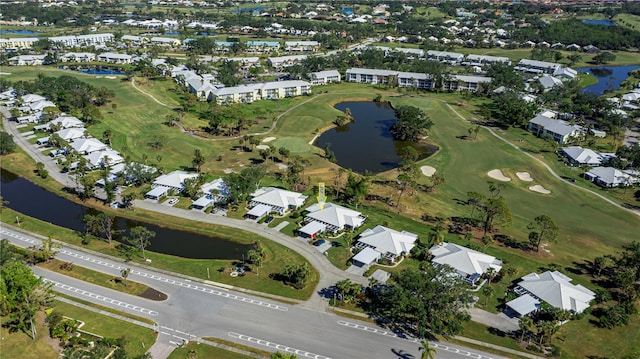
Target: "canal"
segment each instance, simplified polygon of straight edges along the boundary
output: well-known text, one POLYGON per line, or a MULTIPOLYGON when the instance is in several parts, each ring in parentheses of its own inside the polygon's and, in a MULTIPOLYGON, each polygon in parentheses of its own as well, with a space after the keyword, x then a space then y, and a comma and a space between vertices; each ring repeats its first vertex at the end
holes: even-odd
MULTIPOLYGON (((96 214, 100 211, 76 203, 47 191, 24 179, 4 170, 0 170, 0 193, 3 199, 8 202, 5 206, 23 214, 52 224, 79 232, 84 232, 83 216, 87 214, 96 214)), ((154 252, 194 259, 239 259, 253 246, 239 243, 219 238, 205 236, 195 233, 170 229, 121 217, 116 217, 115 226, 118 231, 116 241, 127 235, 129 229, 138 226, 143 226, 156 233, 147 249, 154 252)))

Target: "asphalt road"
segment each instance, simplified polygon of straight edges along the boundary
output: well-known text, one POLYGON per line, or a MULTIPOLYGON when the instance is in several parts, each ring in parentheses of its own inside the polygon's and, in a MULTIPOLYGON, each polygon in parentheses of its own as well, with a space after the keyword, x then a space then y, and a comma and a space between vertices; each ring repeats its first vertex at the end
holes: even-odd
MULTIPOLYGON (((157 324, 158 341, 175 345, 197 337, 215 337, 270 351, 278 350, 295 353, 301 358, 383 358, 404 359, 419 358, 418 339, 406 337, 371 323, 343 318, 332 314, 307 309, 247 295, 169 275, 108 258, 96 256, 65 247, 55 257, 65 261, 117 276, 123 268, 132 268, 128 279, 146 284, 167 294, 169 299, 162 301, 154 301, 122 293, 81 281, 37 267, 33 267, 34 273, 53 283, 56 291, 104 306, 154 320, 157 324)), ((447 359, 466 357, 477 358, 500 358, 493 355, 451 344, 439 342, 433 344, 438 348, 437 357, 447 359)), ((22 247, 28 247, 40 243, 39 237, 15 231, 5 227, 0 230, 0 237, 22 247)))

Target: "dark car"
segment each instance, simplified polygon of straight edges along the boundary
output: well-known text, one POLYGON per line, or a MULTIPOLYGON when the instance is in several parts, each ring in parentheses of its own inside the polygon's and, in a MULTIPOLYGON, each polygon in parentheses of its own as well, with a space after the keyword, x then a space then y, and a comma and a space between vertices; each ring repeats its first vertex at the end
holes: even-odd
POLYGON ((327 242, 323 239, 321 239, 317 241, 312 245, 316 246, 320 246, 326 243, 327 242))
POLYGON ((274 217, 273 216, 269 216, 269 218, 268 216, 264 222, 266 224, 267 224, 271 223, 274 219, 274 217))

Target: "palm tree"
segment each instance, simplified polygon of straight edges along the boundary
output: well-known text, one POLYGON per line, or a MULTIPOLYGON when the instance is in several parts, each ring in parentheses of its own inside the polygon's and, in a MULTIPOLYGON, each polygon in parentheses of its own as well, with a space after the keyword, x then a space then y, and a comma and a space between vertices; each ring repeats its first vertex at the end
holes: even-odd
POLYGON ((127 280, 131 270, 130 268, 125 268, 127 269, 122 269, 120 274, 124 280, 124 283, 126 287, 127 285, 127 280))
POLYGON ((485 308, 488 304, 488 300, 494 293, 494 288, 490 286, 483 286, 482 290, 482 294, 485 295, 485 308))
POLYGON ((524 339, 525 333, 529 332, 533 327, 534 324, 533 319, 527 316, 525 316, 520 319, 519 324, 519 328, 521 331, 521 341, 525 340, 524 339))
POLYGON ((437 351, 436 348, 432 347, 429 341, 427 340, 422 340, 420 344, 420 345, 419 349, 422 354, 421 355, 421 359, 435 359, 437 351))

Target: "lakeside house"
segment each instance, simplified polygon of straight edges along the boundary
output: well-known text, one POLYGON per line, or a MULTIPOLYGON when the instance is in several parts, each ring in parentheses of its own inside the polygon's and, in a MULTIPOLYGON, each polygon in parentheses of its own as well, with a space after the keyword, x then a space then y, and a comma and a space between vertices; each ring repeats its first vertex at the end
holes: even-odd
POLYGON ((151 190, 145 194, 145 198, 154 200, 158 200, 164 196, 168 195, 170 193, 178 193, 183 191, 184 187, 184 182, 186 179, 197 178, 199 174, 183 171, 175 171, 162 175, 158 177, 153 181, 151 190))
POLYGON ((541 274, 531 273, 522 277, 520 281, 513 291, 520 296, 512 301, 506 303, 506 313, 520 317, 528 315, 539 309, 541 303, 544 302, 552 307, 569 311, 576 314, 581 313, 590 306, 590 302, 595 298, 595 293, 581 285, 575 285, 571 283, 572 279, 565 275, 557 271, 547 271, 541 274))
POLYGON ((322 85, 331 83, 340 82, 341 81, 341 77, 340 73, 336 70, 326 70, 324 71, 313 72, 309 74, 310 82, 311 80, 311 85, 322 85))
POLYGON ((96 55, 95 53, 83 52, 69 52, 64 54, 63 54, 58 58, 62 62, 91 62, 96 60, 96 55))
POLYGON ((497 273, 502 269, 502 262, 493 256, 470 249, 453 243, 443 242, 430 248, 429 251, 433 256, 432 262, 438 265, 447 265, 453 268, 466 284, 473 285, 491 270, 497 273))
MULTIPOLYGON (((402 87, 412 87, 420 89, 434 89, 436 82, 432 75, 421 73, 405 72, 390 70, 384 70, 361 68, 351 68, 346 71, 345 80, 351 82, 373 84, 393 84, 402 87)), ((478 91, 482 89, 482 85, 490 83, 492 79, 490 77, 459 75, 453 75, 443 81, 443 90, 458 91, 478 91)))
POLYGON ((305 81, 295 80, 279 81, 243 85, 231 87, 224 87, 211 90, 207 100, 214 101, 220 105, 234 103, 248 103, 259 100, 273 100, 282 98, 306 95, 311 93, 311 84, 305 81))
POLYGON ((200 187, 201 196, 192 202, 192 209, 197 210, 204 210, 209 207, 213 206, 217 203, 221 202, 225 199, 229 197, 229 188, 221 177, 215 180, 208 182, 204 184, 200 187))
POLYGON ((115 53, 106 52, 98 55, 98 61, 116 64, 130 64, 134 62, 135 56, 125 54, 115 53))
POLYGON ((354 247, 360 250, 352 259, 353 264, 360 267, 367 267, 379 259, 383 259, 388 263, 393 263, 399 258, 408 255, 415 245, 418 237, 416 234, 405 231, 400 232, 380 225, 378 225, 372 229, 367 229, 361 233, 354 247))

